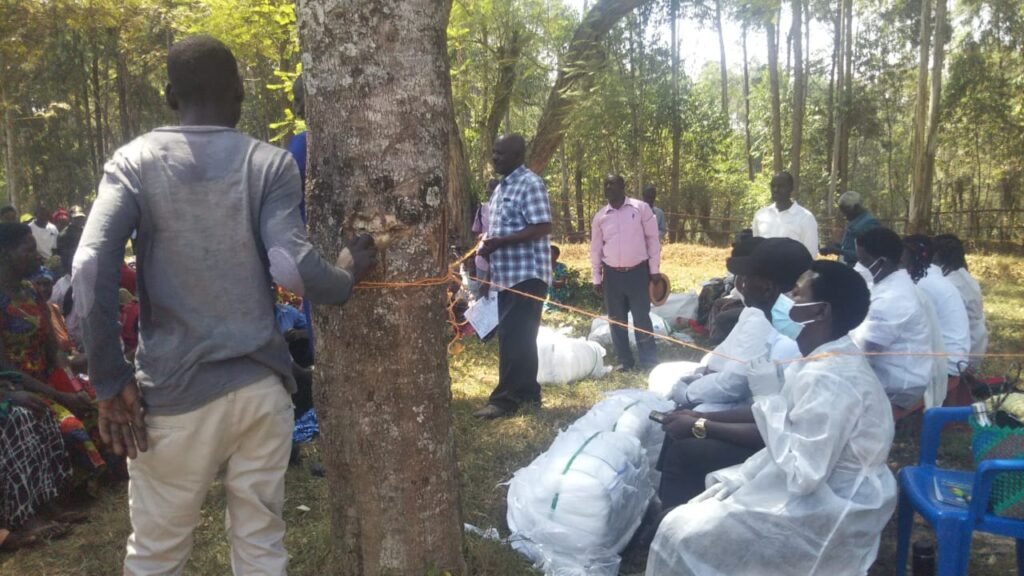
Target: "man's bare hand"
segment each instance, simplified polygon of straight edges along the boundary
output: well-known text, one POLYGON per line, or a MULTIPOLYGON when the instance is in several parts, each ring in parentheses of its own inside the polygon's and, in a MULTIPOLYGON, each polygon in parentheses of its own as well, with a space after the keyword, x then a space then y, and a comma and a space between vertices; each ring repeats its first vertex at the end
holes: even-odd
POLYGON ((110 399, 98 402, 98 425, 101 437, 113 450, 119 456, 126 455, 130 458, 135 458, 139 452, 147 452, 148 446, 141 395, 137 384, 134 380, 125 385, 118 395, 110 399))
POLYGON ((594 284, 593 287, 593 291, 596 296, 600 298, 604 298, 603 284, 594 284))
POLYGON ((336 265, 340 268, 347 270, 353 275, 355 282, 362 280, 378 263, 378 256, 373 237, 367 234, 360 234, 351 241, 342 251, 338 258, 336 265))
POLYGON ((480 245, 477 251, 478 255, 484 258, 488 257, 496 250, 504 245, 504 240, 501 238, 495 237, 493 238, 486 238, 480 245))
POLYGON ((7 393, 2 398, 10 401, 15 405, 25 408, 33 412, 40 413, 45 413, 48 409, 47 404, 36 395, 30 392, 22 391, 13 391, 7 393))

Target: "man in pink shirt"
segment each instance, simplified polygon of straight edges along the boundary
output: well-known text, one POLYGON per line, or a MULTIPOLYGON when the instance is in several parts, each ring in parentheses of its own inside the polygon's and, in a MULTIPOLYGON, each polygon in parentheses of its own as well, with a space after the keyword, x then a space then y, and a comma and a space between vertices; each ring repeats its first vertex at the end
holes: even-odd
MULTIPOLYGON (((595 292, 604 297, 609 318, 625 324, 631 311, 635 327, 648 333, 636 332, 640 369, 648 370, 658 363, 654 338, 649 334, 653 329, 649 314, 650 308, 649 284, 651 276, 659 272, 661 250, 657 220, 650 206, 642 201, 626 197, 624 179, 618 175, 608 175, 604 181, 604 194, 609 203, 598 211, 592 222, 592 242, 590 251, 595 292)), ((614 346, 623 370, 632 370, 635 366, 630 347, 627 329, 612 323, 611 330, 614 346)))

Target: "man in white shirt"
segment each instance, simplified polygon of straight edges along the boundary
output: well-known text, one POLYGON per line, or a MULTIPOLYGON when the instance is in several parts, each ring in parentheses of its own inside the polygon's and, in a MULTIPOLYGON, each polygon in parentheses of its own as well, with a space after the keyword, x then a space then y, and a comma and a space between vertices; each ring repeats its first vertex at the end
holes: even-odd
POLYGON ((753 219, 752 228, 754 236, 767 238, 780 237, 790 238, 803 244, 812 257, 817 257, 819 246, 818 224, 813 214, 791 198, 794 185, 793 176, 787 172, 782 172, 772 177, 771 186, 773 204, 758 210, 753 219))
POLYGON ((971 365, 981 364, 982 357, 987 351, 988 335, 980 285, 968 271, 963 244, 957 236, 951 234, 937 235, 932 239, 934 250, 933 262, 937 264, 945 278, 958 290, 966 308, 970 332, 970 341, 971 365))
POLYGON ((35 239, 38 252, 43 259, 47 260, 52 256, 57 244, 59 232, 55 225, 50 222, 50 218, 49 211, 44 208, 41 205, 36 207, 34 219, 29 226, 35 239))
POLYGON ((865 233, 856 240, 857 260, 872 274, 871 303, 867 318, 849 334, 860 349, 868 353, 896 353, 869 356, 868 360, 882 384, 892 404, 900 408, 912 408, 920 402, 932 381, 935 360, 926 356, 902 355, 897 353, 921 354, 933 353, 932 330, 927 311, 909 274, 899 266, 904 247, 899 235, 887 228, 875 228, 865 233))
POLYGON ((929 299, 936 313, 946 354, 947 375, 953 378, 958 377, 960 364, 967 361, 971 346, 968 313, 957 288, 942 274, 941 268, 932 263, 933 251, 931 239, 923 235, 909 235, 904 240, 903 265, 912 278, 929 299))

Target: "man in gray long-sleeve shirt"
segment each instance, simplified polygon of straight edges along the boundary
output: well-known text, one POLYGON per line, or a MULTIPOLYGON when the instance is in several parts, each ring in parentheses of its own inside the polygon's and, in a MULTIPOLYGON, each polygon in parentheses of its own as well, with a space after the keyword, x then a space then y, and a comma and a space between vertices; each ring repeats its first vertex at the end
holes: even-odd
POLYGON ((323 260, 307 240, 298 209, 302 193, 297 165, 287 152, 257 141, 233 129, 240 117, 243 92, 234 57, 224 45, 209 37, 191 37, 171 47, 168 56, 167 102, 178 115, 180 126, 156 129, 119 149, 108 163, 74 261, 74 289, 90 361, 90 379, 98 393, 101 435, 117 452, 129 455, 129 496, 133 533, 129 539, 124 574, 179 574, 186 563, 205 494, 219 470, 224 470, 234 574, 284 574, 287 566, 281 514, 293 419, 289 392, 294 389, 288 346, 276 329, 270 278, 316 303, 342 305, 348 298, 354 285, 377 261, 372 239, 362 236, 343 252, 336 267, 323 260), (118 318, 118 277, 126 242, 135 231, 140 304, 140 339, 135 368, 126 361, 120 348, 118 318))

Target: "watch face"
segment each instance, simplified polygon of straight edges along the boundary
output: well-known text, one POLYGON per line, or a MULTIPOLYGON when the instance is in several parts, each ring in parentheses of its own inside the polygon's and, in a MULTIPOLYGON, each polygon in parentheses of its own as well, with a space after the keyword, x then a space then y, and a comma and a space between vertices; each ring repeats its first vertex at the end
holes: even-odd
POLYGON ((692 428, 692 432, 694 436, 699 439, 705 439, 707 434, 706 427, 706 421, 703 417, 695 422, 692 428))

